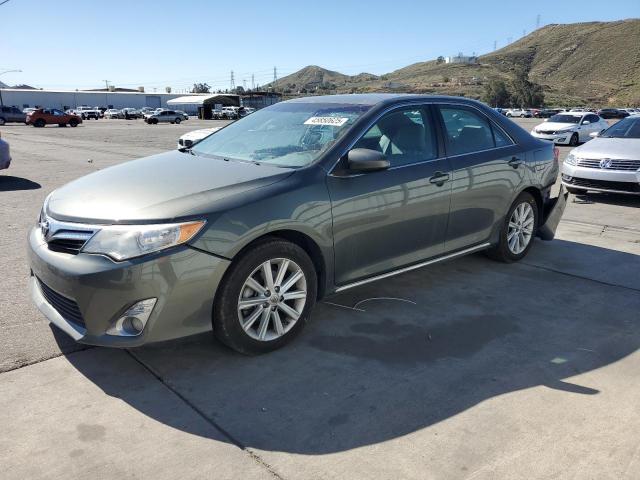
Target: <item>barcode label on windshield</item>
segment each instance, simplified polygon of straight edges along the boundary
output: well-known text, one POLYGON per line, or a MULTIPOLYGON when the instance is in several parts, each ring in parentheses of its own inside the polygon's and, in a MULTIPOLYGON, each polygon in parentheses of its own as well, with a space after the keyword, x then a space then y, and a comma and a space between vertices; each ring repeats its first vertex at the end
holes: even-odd
POLYGON ((303 123, 306 125, 326 125, 335 126, 339 127, 345 124, 349 119, 342 117, 311 117, 303 123))

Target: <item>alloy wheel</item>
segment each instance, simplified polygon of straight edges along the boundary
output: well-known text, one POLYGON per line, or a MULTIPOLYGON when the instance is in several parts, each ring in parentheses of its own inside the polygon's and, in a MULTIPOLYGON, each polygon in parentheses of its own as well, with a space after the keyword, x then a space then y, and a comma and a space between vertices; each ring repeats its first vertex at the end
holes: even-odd
POLYGON ((237 308, 238 312, 238 319, 243 330, 252 338, 259 341, 270 341, 284 336, 296 323, 302 314, 306 303, 307 295, 307 284, 304 272, 299 265, 290 259, 282 258, 275 258, 266 261, 256 268, 245 281, 240 291, 237 308))
POLYGON ((507 237, 508 247, 511 253, 515 255, 519 255, 526 249, 530 242, 533 235, 535 216, 533 209, 528 202, 522 202, 513 211, 509 223, 507 237))

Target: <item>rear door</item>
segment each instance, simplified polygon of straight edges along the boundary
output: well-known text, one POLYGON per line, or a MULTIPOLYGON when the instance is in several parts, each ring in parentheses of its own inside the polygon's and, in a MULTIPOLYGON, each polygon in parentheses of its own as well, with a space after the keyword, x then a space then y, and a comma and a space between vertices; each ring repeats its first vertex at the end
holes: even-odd
POLYGON ((450 172, 449 163, 439 146, 431 109, 423 106, 411 106, 396 109, 383 115, 352 147, 373 149, 384 153, 391 164, 389 169, 370 173, 355 173, 348 171, 344 157, 327 179, 332 205, 335 261, 335 282, 339 285, 399 268, 442 253, 449 211, 450 191, 450 172))
POLYGON ((437 108, 445 139, 447 154, 452 170, 451 208, 445 243, 446 251, 453 251, 486 242, 497 224, 507 212, 515 193, 524 182, 526 174, 525 155, 510 137, 480 110, 472 106, 456 104, 440 104, 437 108))

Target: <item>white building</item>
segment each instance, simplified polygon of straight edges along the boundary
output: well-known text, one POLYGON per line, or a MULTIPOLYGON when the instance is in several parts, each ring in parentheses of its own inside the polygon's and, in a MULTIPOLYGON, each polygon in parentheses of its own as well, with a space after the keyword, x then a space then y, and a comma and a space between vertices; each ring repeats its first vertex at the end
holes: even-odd
POLYGON ((137 108, 149 107, 154 108, 162 107, 167 108, 167 101, 182 96, 184 94, 136 91, 107 91, 103 90, 93 91, 60 90, 12 89, 1 88, 0 92, 3 104, 7 106, 15 106, 21 109, 31 107, 41 107, 56 108, 64 110, 81 106, 102 107, 119 109, 128 107, 137 108))
POLYGON ((478 64, 478 56, 465 56, 460 53, 456 56, 450 57, 445 57, 445 63, 450 64, 478 64))

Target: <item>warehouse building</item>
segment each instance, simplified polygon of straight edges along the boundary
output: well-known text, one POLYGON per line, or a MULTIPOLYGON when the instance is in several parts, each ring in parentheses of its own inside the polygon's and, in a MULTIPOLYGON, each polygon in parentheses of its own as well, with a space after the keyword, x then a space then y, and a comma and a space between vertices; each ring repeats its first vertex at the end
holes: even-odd
POLYGON ((21 109, 31 107, 42 107, 55 108, 64 110, 81 106, 95 106, 120 109, 129 107, 135 108, 152 107, 150 108, 168 107, 167 101, 182 96, 182 94, 168 93, 147 93, 142 88, 138 90, 110 89, 86 91, 76 90, 51 90, 6 88, 0 90, 3 105, 19 107, 21 109))

